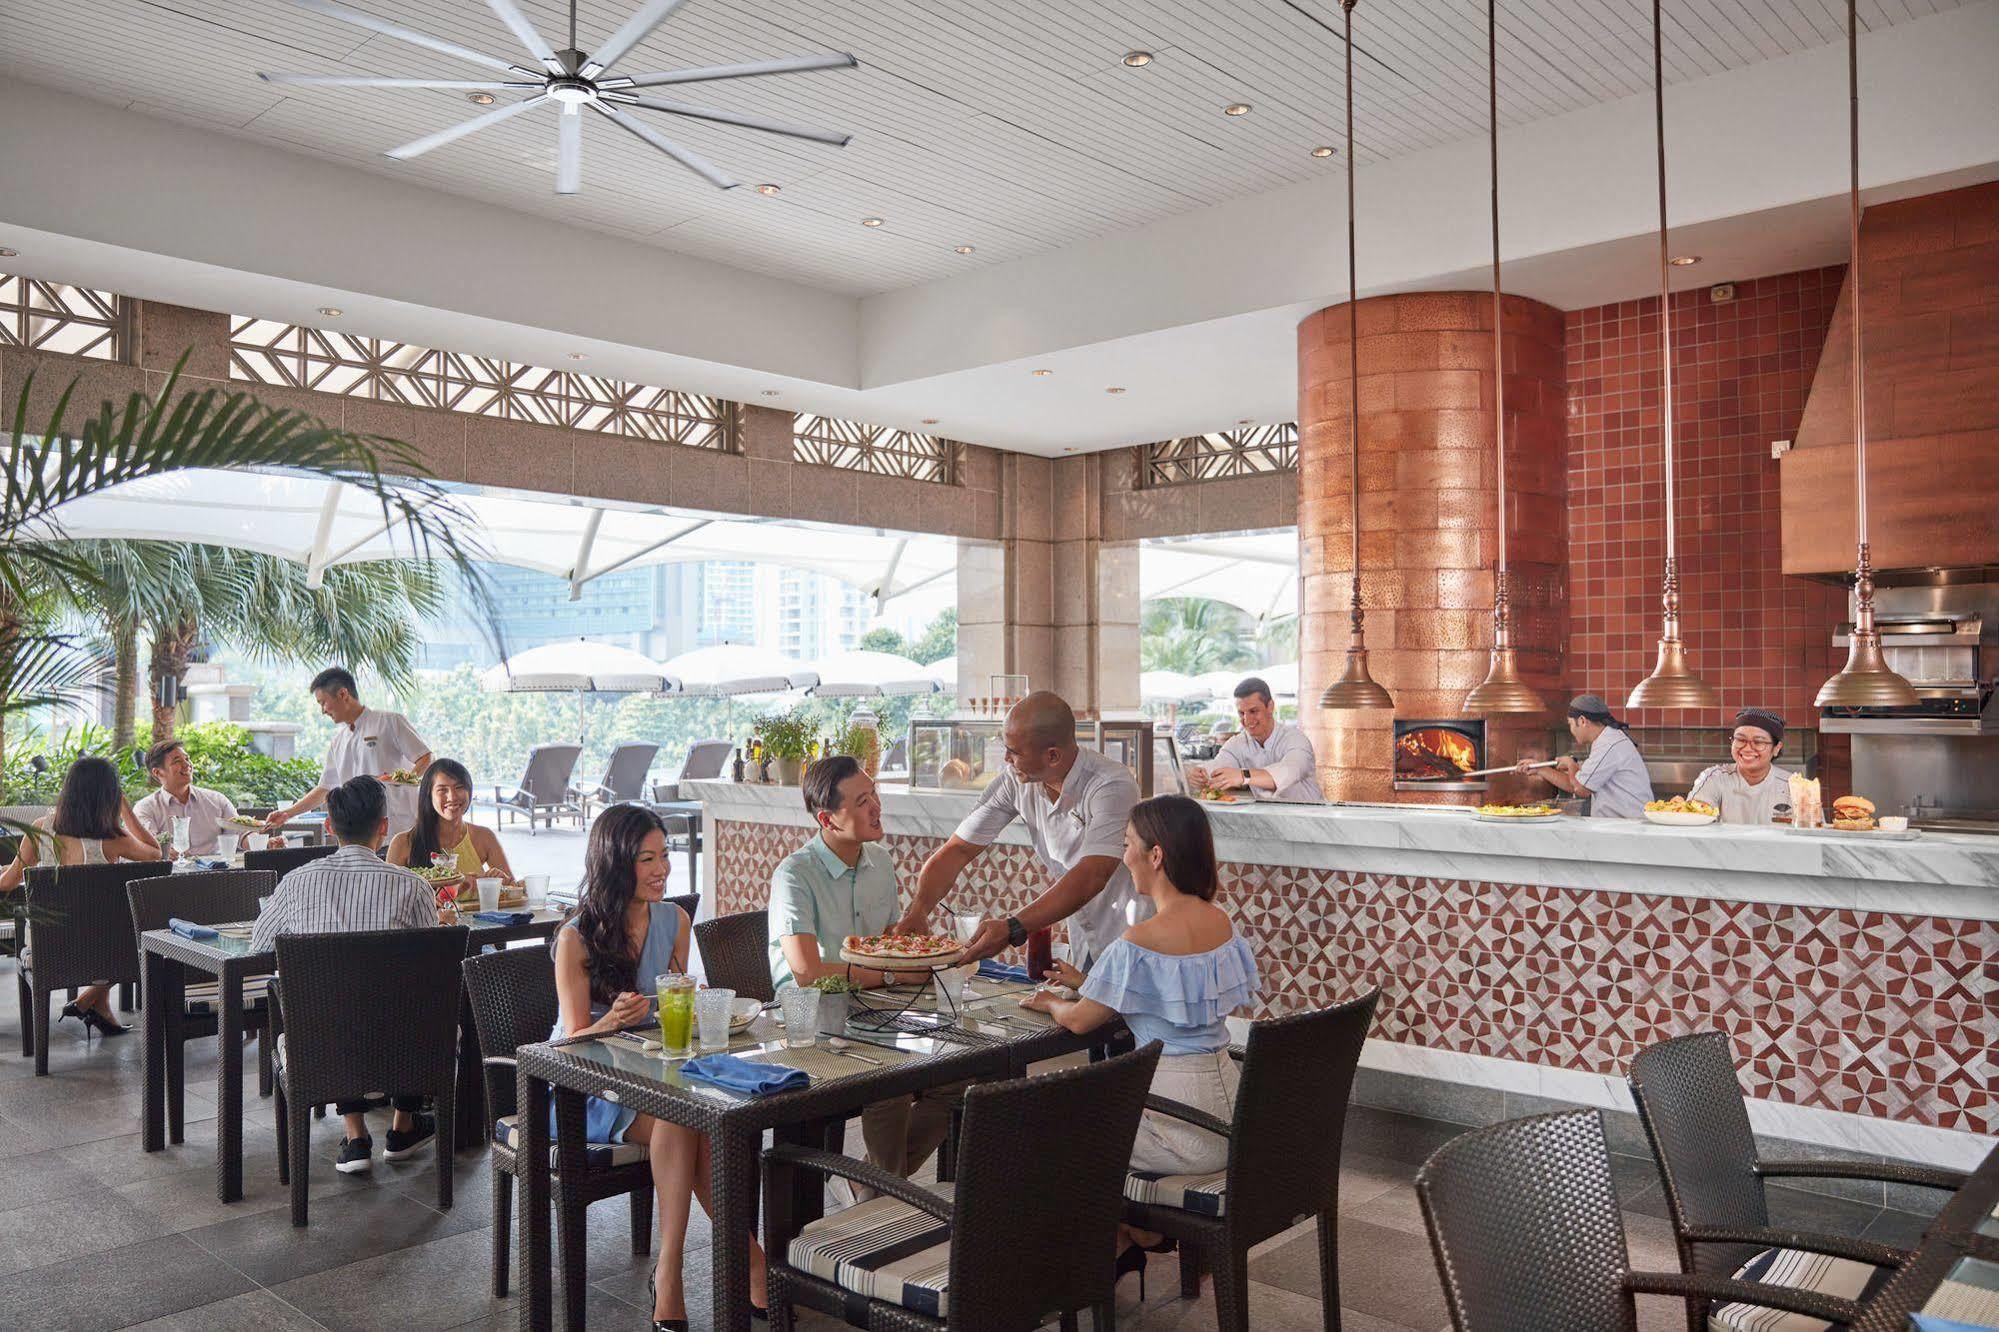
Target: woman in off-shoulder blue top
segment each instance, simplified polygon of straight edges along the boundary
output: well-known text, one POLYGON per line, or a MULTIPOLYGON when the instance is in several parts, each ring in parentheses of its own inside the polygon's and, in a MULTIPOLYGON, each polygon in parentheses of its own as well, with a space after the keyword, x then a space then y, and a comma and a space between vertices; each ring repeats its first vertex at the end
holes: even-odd
MULTIPOLYGON (((1218 869, 1206 815, 1197 802, 1181 796, 1160 796, 1135 805, 1126 832, 1125 860, 1138 890, 1153 900, 1157 914, 1126 931, 1095 961, 1087 977, 1062 962, 1051 977, 1079 991, 1073 1001, 1043 989, 1022 1002, 1050 1014, 1067 1029, 1083 1034, 1121 1016, 1140 1045, 1157 1038, 1164 1048, 1152 1082, 1153 1092, 1230 1121, 1232 1117, 1238 1076, 1224 1018, 1256 999, 1260 984, 1254 953, 1213 899, 1218 886, 1218 869)), ((1149 1112, 1142 1119, 1132 1153, 1131 1169, 1158 1175, 1207 1174, 1226 1168, 1229 1141, 1185 1122, 1149 1112)))

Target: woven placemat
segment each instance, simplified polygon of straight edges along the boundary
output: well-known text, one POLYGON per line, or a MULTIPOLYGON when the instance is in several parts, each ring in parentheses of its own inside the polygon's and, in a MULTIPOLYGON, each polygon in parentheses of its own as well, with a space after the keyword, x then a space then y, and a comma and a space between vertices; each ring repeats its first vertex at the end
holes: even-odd
MULTIPOLYGON (((835 1080, 874 1070, 874 1066, 817 1045, 809 1047, 788 1047, 742 1055, 745 1059, 801 1069, 810 1075, 815 1083, 835 1080)), ((886 1067, 900 1061, 891 1053, 872 1047, 858 1052, 886 1067)))
POLYGON ((1975 1258, 1966 1258, 1959 1261, 1921 1308, 1924 1314, 1978 1326, 1999 1327, 1999 1265, 1975 1258))

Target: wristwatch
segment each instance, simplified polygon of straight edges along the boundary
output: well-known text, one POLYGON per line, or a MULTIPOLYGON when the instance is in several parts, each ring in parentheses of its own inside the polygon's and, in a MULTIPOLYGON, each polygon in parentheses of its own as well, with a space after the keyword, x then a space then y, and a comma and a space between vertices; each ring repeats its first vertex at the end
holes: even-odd
POLYGON ((1019 947, 1027 940, 1028 932, 1017 917, 1009 916, 1005 921, 1010 946, 1019 947))

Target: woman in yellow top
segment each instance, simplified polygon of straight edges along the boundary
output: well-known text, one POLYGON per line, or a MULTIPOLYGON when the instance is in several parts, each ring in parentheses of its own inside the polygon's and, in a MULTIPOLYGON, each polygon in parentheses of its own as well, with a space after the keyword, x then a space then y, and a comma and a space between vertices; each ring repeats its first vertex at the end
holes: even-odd
POLYGON ((430 868, 433 855, 441 852, 455 856, 461 897, 466 895, 474 877, 493 874, 511 883, 514 877, 495 831, 464 822, 473 797, 472 777, 464 765, 452 759, 435 759, 424 772, 420 786, 416 826, 393 838, 386 859, 391 863, 415 869, 430 868))

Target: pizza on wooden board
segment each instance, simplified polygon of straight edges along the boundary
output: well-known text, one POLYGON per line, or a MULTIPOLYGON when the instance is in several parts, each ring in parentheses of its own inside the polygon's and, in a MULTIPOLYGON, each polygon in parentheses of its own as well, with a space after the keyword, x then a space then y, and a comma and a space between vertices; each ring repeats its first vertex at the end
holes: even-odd
POLYGON ((951 958, 962 952, 964 946, 952 936, 907 934, 877 934, 868 936, 846 935, 843 947, 845 953, 857 957, 884 962, 925 963, 951 958))

